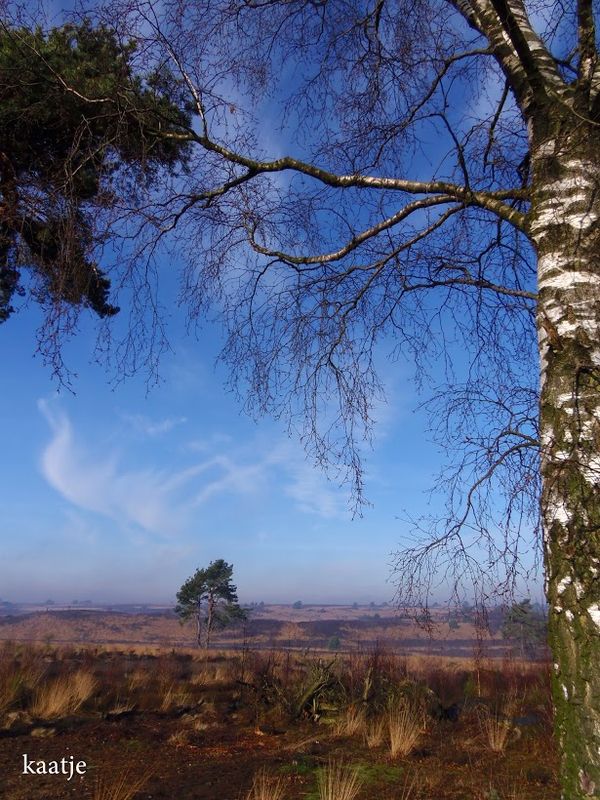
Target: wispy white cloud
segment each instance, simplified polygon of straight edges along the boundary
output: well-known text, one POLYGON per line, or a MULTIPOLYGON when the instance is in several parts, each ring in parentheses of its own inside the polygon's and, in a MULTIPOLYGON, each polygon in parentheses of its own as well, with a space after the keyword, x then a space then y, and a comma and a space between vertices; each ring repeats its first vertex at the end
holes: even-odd
POLYGON ((347 494, 334 484, 327 480, 322 471, 317 467, 311 464, 299 447, 288 441, 275 447, 269 455, 269 460, 282 474, 282 490, 285 495, 293 499, 298 510, 328 519, 347 517, 347 494))
POLYGON ((325 484, 322 475, 313 467, 305 463, 295 463, 291 470, 292 476, 285 488, 285 493, 295 501, 299 510, 329 519, 347 516, 347 512, 340 492, 336 492, 330 485, 325 484))
POLYGON ((194 509, 219 493, 249 493, 256 490, 262 482, 262 468, 260 464, 238 466, 231 458, 216 456, 186 468, 173 471, 162 468, 150 468, 134 470, 124 468, 117 453, 107 453, 99 447, 93 448, 86 447, 77 436, 67 415, 52 403, 41 399, 39 407, 49 423, 53 435, 41 456, 41 471, 50 485, 77 508, 97 513, 110 518, 122 525, 132 525, 152 533, 169 534, 182 532, 194 509))
MULTIPOLYGON (((240 497, 258 494, 291 498, 297 510, 327 519, 346 516, 343 491, 328 482, 321 472, 307 462, 299 445, 278 440, 262 441, 260 445, 241 445, 228 437, 217 437, 203 442, 201 461, 176 470, 162 465, 135 469, 127 467, 121 454, 100 443, 86 443, 56 401, 39 400, 39 409, 49 423, 52 434, 41 455, 40 469, 47 482, 75 508, 98 514, 117 522, 121 527, 164 535, 183 533, 196 521, 198 508, 221 497, 240 497)), ((138 424, 168 433, 180 420, 171 418, 155 424, 142 417, 138 424)))
POLYGON ((231 445, 233 441, 233 437, 231 435, 218 432, 214 432, 208 437, 189 440, 184 444, 185 449, 191 452, 202 453, 210 453, 217 449, 222 449, 231 445))
POLYGON ((132 426, 133 429, 146 436, 153 437, 168 433, 176 427, 187 422, 187 418, 183 416, 177 417, 170 417, 160 420, 153 420, 145 415, 123 413, 121 416, 126 423, 132 426))
POLYGON ((107 453, 99 448, 94 452, 84 447, 77 439, 72 425, 66 414, 49 402, 40 400, 39 407, 49 423, 53 436, 41 455, 41 472, 51 486, 76 507, 104 515, 122 524, 133 524, 153 533, 172 533, 177 531, 183 522, 184 508, 176 496, 174 491, 186 476, 182 473, 173 475, 157 469, 129 470, 122 468, 117 453, 107 453))
POLYGON ((244 465, 235 463, 230 457, 223 455, 217 455, 201 466, 207 470, 212 469, 220 473, 212 481, 200 489, 195 498, 195 505, 201 505, 214 495, 224 492, 231 492, 237 494, 249 494, 265 487, 267 479, 266 470, 266 463, 262 461, 244 465))

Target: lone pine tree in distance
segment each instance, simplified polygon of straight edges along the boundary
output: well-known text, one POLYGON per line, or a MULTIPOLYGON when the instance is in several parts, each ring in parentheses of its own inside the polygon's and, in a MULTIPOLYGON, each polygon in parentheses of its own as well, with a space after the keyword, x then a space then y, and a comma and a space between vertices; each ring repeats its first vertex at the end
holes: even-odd
POLYGON ((182 622, 194 617, 196 624, 196 637, 198 646, 208 648, 213 631, 245 619, 245 613, 238 603, 236 586, 232 582, 233 566, 221 559, 211 562, 207 568, 198 568, 190 578, 186 580, 177 594, 177 604, 174 609, 182 622))
POLYGON ((241 385, 248 384, 251 408, 303 419, 306 445, 317 462, 346 472, 359 499, 363 491, 359 447, 383 388, 375 365, 375 348, 391 343, 395 353, 414 357, 419 375, 436 356, 442 358, 451 385, 432 399, 439 436, 459 458, 441 480, 449 496, 446 518, 423 528, 423 541, 398 555, 401 597, 410 601, 447 567, 446 581, 473 581, 484 595, 494 577, 507 590, 513 583, 539 512, 550 616, 549 633, 555 664, 553 687, 565 798, 600 796, 600 241, 600 65, 598 59, 597 8, 591 0, 420 0, 237 0, 207 4, 166 0, 157 8, 146 2, 113 2, 97 10, 97 19, 139 41, 140 64, 167 64, 184 84, 196 119, 163 134, 190 147, 189 171, 157 197, 145 195, 129 208, 130 219, 140 220, 126 274, 130 281, 153 265, 141 243, 154 244, 170 231, 190 258, 183 289, 193 322, 215 300, 229 327, 224 355, 241 385), (469 363, 451 362, 453 341, 465 351, 469 363))

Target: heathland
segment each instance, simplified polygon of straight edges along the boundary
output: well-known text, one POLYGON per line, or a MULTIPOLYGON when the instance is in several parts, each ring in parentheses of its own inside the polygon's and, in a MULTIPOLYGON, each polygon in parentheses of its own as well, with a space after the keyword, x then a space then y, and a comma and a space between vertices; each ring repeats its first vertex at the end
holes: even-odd
POLYGON ((548 662, 538 652, 536 660, 523 660, 497 633, 491 637, 457 614, 447 623, 442 611, 432 613, 434 626, 428 632, 386 607, 256 607, 247 624, 223 633, 208 652, 189 646, 194 632, 180 625, 168 610, 148 609, 141 613, 85 609, 37 610, 0 617, 0 795, 9 800, 135 800, 442 800, 552 800, 558 797, 556 752, 553 741, 548 662), (87 763, 84 775, 23 774, 23 754, 46 764, 65 758, 87 763))

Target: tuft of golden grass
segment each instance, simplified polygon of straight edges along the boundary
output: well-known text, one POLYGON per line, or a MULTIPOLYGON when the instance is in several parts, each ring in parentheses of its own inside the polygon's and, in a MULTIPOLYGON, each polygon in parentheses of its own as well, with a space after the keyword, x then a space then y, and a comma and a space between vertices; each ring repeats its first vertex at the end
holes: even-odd
POLYGON ((495 753, 502 753, 504 752, 512 730, 512 723, 510 719, 505 716, 503 712, 486 709, 479 713, 479 722, 483 734, 491 751, 495 753))
POLYGON ((41 680, 43 675, 43 670, 16 667, 12 664, 6 664, 6 668, 0 670, 0 716, 23 700, 24 696, 30 693, 34 690, 41 680))
POLYGON ((210 663, 203 659, 190 678, 190 683, 197 686, 213 686, 229 682, 233 679, 233 664, 228 661, 224 663, 210 663))
POLYGON ((190 681, 191 685, 196 686, 205 686, 207 683, 207 676, 205 668, 201 670, 196 672, 191 676, 190 681))
POLYGON ((74 706, 74 710, 78 708, 90 698, 94 693, 97 687, 97 681, 91 672, 83 670, 79 670, 71 676, 71 683, 74 706))
POLYGON ((284 783, 281 778, 269 775, 264 768, 254 776, 253 784, 249 792, 246 797, 246 800, 283 800, 284 794, 284 783))
POLYGON ((190 730, 182 728, 170 735, 168 742, 176 746, 182 746, 190 744, 190 730))
POLYGON ((214 671, 214 680, 216 684, 228 682, 232 679, 232 675, 230 666, 227 662, 223 664, 216 664, 214 671))
POLYGON ((365 739, 367 746, 371 749, 381 746, 386 741, 387 727, 386 722, 388 721, 383 717, 379 717, 379 718, 372 720, 367 727, 365 735, 365 739))
POLYGON ((30 710, 32 715, 41 719, 51 719, 74 713, 92 696, 97 686, 97 682, 92 674, 83 670, 77 672, 61 676, 45 684, 35 693, 30 710))
POLYGON ((49 719, 59 717, 68 714, 72 710, 73 697, 68 677, 62 677, 54 680, 40 688, 34 697, 30 710, 34 717, 49 719))
POLYGON ((10 642, 5 642, 0 648, 0 716, 14 707, 22 707, 29 699, 31 695, 41 681, 46 670, 39 658, 39 654, 32 648, 18 646, 10 642))
POLYGON ((512 690, 508 694, 504 702, 496 705, 493 709, 487 707, 481 708, 478 715, 480 727, 490 749, 493 753, 504 753, 513 728, 512 720, 517 711, 518 703, 516 690, 512 690))
POLYGON ((128 692, 132 692, 138 689, 142 689, 148 686, 150 682, 150 675, 146 670, 136 669, 127 676, 127 686, 128 692))
POLYGON ((343 714, 335 721, 334 732, 337 736, 350 737, 358 735, 364 735, 366 731, 367 725, 365 713, 363 709, 355 706, 349 706, 343 714))
POLYGON ((354 800, 360 792, 362 785, 362 781, 359 776, 357 771, 351 767, 345 765, 341 762, 330 761, 327 766, 318 773, 318 790, 319 800, 354 800))
POLYGON ((98 779, 94 787, 93 800, 132 800, 138 792, 142 789, 149 779, 150 775, 148 774, 141 777, 133 777, 129 771, 126 769, 107 780, 98 779))
POLYGON ((392 757, 408 755, 414 748, 419 741, 423 728, 422 717, 419 711, 408 704, 403 704, 389 712, 388 718, 388 726, 390 746, 390 754, 392 757))
POLYGON ((108 713, 115 716, 126 714, 134 710, 136 704, 129 701, 121 700, 117 696, 116 702, 109 707, 108 713))
POLYGON ((191 695, 187 692, 180 689, 175 682, 174 682, 163 687, 162 698, 160 706, 160 711, 165 712, 169 711, 174 708, 191 705, 191 695))

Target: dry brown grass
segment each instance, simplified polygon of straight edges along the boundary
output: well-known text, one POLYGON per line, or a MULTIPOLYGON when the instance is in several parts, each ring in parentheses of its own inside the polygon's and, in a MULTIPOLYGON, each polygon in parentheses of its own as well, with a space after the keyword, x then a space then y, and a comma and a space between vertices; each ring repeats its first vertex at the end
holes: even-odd
MULTIPOLYGON (((338 656, 332 669, 335 679, 318 700, 324 721, 320 734, 303 721, 292 722, 285 706, 275 705, 279 697, 295 699, 320 656, 316 653, 249 652, 227 656, 211 652, 183 659, 179 651, 163 652, 159 660, 141 657, 58 648, 50 655, 39 648, 37 662, 49 676, 37 688, 10 701, 15 709, 28 710, 36 691, 63 675, 80 684, 79 693, 86 694, 85 681, 74 677, 77 670, 88 670, 98 679, 99 687, 81 713, 101 709, 108 717, 129 711, 133 701, 142 714, 118 727, 126 737, 135 727, 140 743, 140 756, 144 764, 155 747, 155 729, 160 731, 173 765, 183 765, 204 749, 224 769, 231 752, 227 727, 242 734, 244 745, 230 779, 219 773, 217 795, 235 800, 290 800, 312 790, 315 800, 342 800, 347 788, 333 777, 322 775, 318 792, 312 764, 325 765, 329 756, 355 766, 364 783, 353 800, 420 800, 457 797, 479 800, 515 800, 533 796, 542 800, 555 796, 557 789, 554 759, 548 726, 533 724, 518 742, 519 726, 508 735, 506 701, 512 690, 517 692, 523 715, 535 719, 548 693, 548 669, 538 664, 537 673, 499 665, 493 673, 481 672, 483 699, 473 701, 473 671, 428 669, 421 664, 422 683, 405 677, 401 660, 385 652, 338 656), (399 710, 404 704, 414 712, 415 751, 425 744, 432 756, 415 781, 410 768, 421 761, 421 753, 391 759, 390 710, 399 710), (226 657, 231 658, 229 674, 243 676, 243 688, 232 681, 226 686, 210 685, 226 657), (182 710, 173 708, 183 698, 189 693, 198 710, 184 716, 182 710), (264 764, 284 781, 284 788, 257 774, 264 764), (338 733, 349 738, 334 740, 322 731, 335 729, 335 706, 346 713, 339 712, 338 733), (254 739, 250 731, 256 721, 269 733, 267 739, 254 739), (281 758, 301 767, 277 772, 272 765, 281 758), (456 703, 460 717, 451 726, 446 718, 456 703), (264 699, 247 687, 268 687, 264 699), (283 728, 290 734, 278 739, 270 736, 283 728), (234 701, 239 710, 233 718, 228 712, 234 701), (155 712, 163 705, 168 710, 157 718, 155 712), (427 714, 427 735, 423 731, 423 715, 427 714), (512 791, 518 778, 521 794, 512 791), (358 710, 366 707, 366 722, 358 710), (128 684, 136 694, 127 693, 128 684)), ((107 781, 94 791, 94 775, 85 793, 89 800, 120 800, 131 795, 131 780, 114 777, 114 770, 96 770, 107 781)), ((164 790, 172 800, 187 797, 186 780, 173 768, 165 778, 164 790)), ((8 674, 29 664, 28 649, 18 644, 0 666, 8 674)), ((113 760, 114 738, 104 736, 98 720, 89 733, 106 738, 106 751, 98 738, 100 764, 113 760)), ((22 713, 1 722, 15 732, 17 748, 21 727, 31 723, 22 713)), ((132 800, 156 794, 148 784, 132 800)), ((129 761, 135 775, 142 773, 129 761)))
POLYGON ((148 686, 151 680, 149 672, 141 669, 136 669, 127 676, 127 684, 128 692, 132 692, 138 689, 142 689, 148 686))
POLYGON ((502 711, 493 711, 489 709, 485 709, 479 712, 479 721, 481 729, 488 746, 492 752, 499 753, 503 753, 508 743, 513 726, 510 718, 506 717, 502 711))
POLYGON ((35 673, 24 670, 8 670, 0 672, 0 716, 20 702, 24 696, 34 691, 42 679, 43 671, 35 673))
POLYGON ((190 739, 191 731, 185 728, 181 728, 169 736, 168 742, 176 746, 184 746, 190 744, 190 739))
POLYGON ((73 674, 71 678, 72 690, 75 707, 78 708, 94 694, 97 686, 97 681, 91 672, 83 670, 79 670, 73 674))
POLYGON ((115 716, 124 715, 129 713, 135 709, 136 707, 135 703, 117 698, 116 702, 109 707, 108 713, 115 716))
POLYGON ((191 704, 191 694, 180 687, 174 682, 163 686, 161 695, 160 711, 167 712, 177 707, 188 706, 191 704))
POLYGON ((512 728, 511 722, 490 712, 480 714, 480 721, 481 727, 489 747, 494 753, 503 753, 508 742, 512 728))
POLYGON ((401 704, 390 712, 388 716, 388 726, 390 746, 390 754, 392 757, 408 755, 414 748, 420 739, 423 727, 422 716, 417 709, 408 704, 401 704))
POLYGON ((335 721, 334 730, 335 735, 345 737, 364 736, 367 729, 367 723, 364 710, 356 706, 349 706, 341 716, 335 721))
POLYGON ((232 665, 228 663, 225 663, 216 665, 214 672, 214 679, 215 683, 223 683, 231 681, 233 677, 232 670, 232 665))
POLYGON ((92 673, 82 670, 58 677, 39 688, 34 697, 30 710, 32 715, 41 719, 52 719, 74 713, 92 696, 98 685, 92 673))
POLYGON ((384 717, 380 717, 373 720, 368 724, 365 734, 365 739, 367 746, 371 749, 381 746, 385 742, 387 733, 387 721, 384 717))
POLYGON ((342 762, 330 761, 326 767, 319 772, 317 784, 318 788, 319 800, 354 800, 360 792, 362 786, 362 782, 356 770, 351 767, 344 765, 342 762))
POLYGON ((283 780, 275 776, 271 776, 263 769, 254 776, 253 785, 246 797, 246 800, 283 800, 285 787, 283 780))
POLYGON ((141 777, 133 777, 127 769, 109 779, 98 779, 94 787, 93 800, 132 800, 138 792, 142 789, 149 779, 150 775, 146 775, 141 777))
POLYGON ((490 749, 495 753, 504 753, 514 726, 512 720, 516 713, 519 705, 516 691, 511 690, 504 701, 493 708, 483 707, 479 712, 479 724, 485 739, 490 749))
POLYGON ((203 668, 196 672, 191 676, 190 680, 190 684, 194 686, 205 686, 207 683, 207 674, 205 668, 203 668))
POLYGON ((32 660, 24 659, 23 663, 17 663, 11 658, 7 648, 3 648, 0 660, 0 716, 22 701, 36 689, 43 677, 44 667, 32 660))
POLYGON ((190 678, 190 683, 197 686, 203 686, 207 687, 227 683, 234 679, 235 665, 237 654, 233 653, 226 660, 224 655, 220 661, 214 662, 209 662, 205 660, 201 660, 199 665, 190 678))

